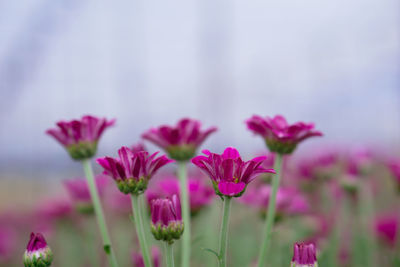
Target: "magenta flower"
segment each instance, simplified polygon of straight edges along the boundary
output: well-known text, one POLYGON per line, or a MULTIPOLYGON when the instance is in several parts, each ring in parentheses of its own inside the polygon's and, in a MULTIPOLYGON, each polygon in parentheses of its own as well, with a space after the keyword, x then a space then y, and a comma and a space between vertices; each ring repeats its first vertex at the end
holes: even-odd
MULTIPOLYGON (((158 247, 154 246, 152 247, 151 248, 151 253, 152 257, 153 267, 160 267, 161 265, 161 253, 158 247)), ((142 254, 138 252, 134 252, 132 255, 133 263, 134 267, 145 267, 145 265, 144 260, 142 254)))
POLYGON ((116 182, 120 191, 126 194, 141 194, 146 190, 149 179, 156 173, 159 168, 173 161, 164 156, 156 157, 158 152, 151 155, 145 151, 134 153, 128 147, 123 147, 118 150, 119 158, 103 157, 105 158, 98 158, 97 161, 104 169, 104 173, 112 177, 116 182))
POLYGON ((316 249, 314 244, 296 243, 294 245, 293 259, 292 257, 291 267, 317 267, 316 249))
POLYGON ((192 163, 194 164, 202 170, 211 178, 216 194, 220 196, 237 197, 241 196, 244 192, 248 184, 258 175, 262 173, 275 173, 274 169, 268 169, 263 167, 262 164, 266 159, 266 157, 257 157, 247 161, 242 160, 238 151, 234 148, 228 146, 221 155, 213 153, 207 150, 201 151, 207 156, 198 156, 192 159, 192 163))
POLYGON ((98 142, 105 129, 115 124, 115 120, 108 121, 106 118, 100 118, 88 115, 81 118, 81 120, 61 121, 57 122, 57 128, 47 130, 46 133, 53 137, 62 145, 66 148, 72 158, 76 160, 81 160, 91 158, 96 154, 98 142))
MULTIPOLYGON (((76 179, 64 180, 64 185, 71 198, 75 205, 78 211, 85 213, 91 213, 94 211, 93 208, 92 201, 88 185, 86 180, 81 178, 76 179)), ((103 196, 105 190, 107 185, 108 179, 105 175, 98 175, 95 177, 95 181, 100 197, 103 196)))
POLYGON ((147 151, 147 150, 143 142, 139 142, 130 146, 130 150, 135 153, 137 152, 146 151, 147 151))
MULTIPOLYGON (((199 178, 189 176, 188 181, 190 207, 192 215, 196 214, 202 208, 207 205, 210 204, 215 195, 213 189, 209 186, 205 185, 199 178)), ((179 196, 180 194, 180 188, 179 181, 175 177, 171 176, 172 177, 167 177, 157 182, 157 183, 153 188, 149 188, 146 192, 146 196, 149 203, 154 199, 165 197, 171 197, 175 194, 179 196)))
POLYGON ((246 121, 247 127, 254 133, 263 137, 270 151, 282 154, 289 154, 293 152, 296 148, 297 144, 308 138, 315 136, 322 136, 322 133, 314 130, 314 124, 312 123, 297 122, 296 124, 289 125, 284 117, 280 115, 276 115, 276 116, 272 118, 268 117, 265 118, 255 115, 246 121))
POLYGON ((9 260, 12 256, 16 248, 17 242, 17 233, 14 227, 12 227, 4 225, 0 225, 0 266, 3 261, 5 261, 9 260))
POLYGON ((31 233, 30 239, 27 246, 26 250, 24 254, 24 265, 27 267, 46 267, 50 266, 53 258, 53 255, 42 234, 38 233, 37 234, 31 233))
POLYGON ((38 208, 38 213, 40 218, 43 219, 48 222, 49 221, 59 220, 67 218, 72 215, 72 206, 70 201, 65 197, 56 197, 49 199, 43 200, 40 204, 38 208))
POLYGON ((170 243, 173 243, 174 239, 179 239, 183 232, 184 227, 181 215, 181 207, 179 199, 176 194, 170 198, 158 199, 153 200, 151 204, 151 230, 156 240, 163 240, 170 243))
MULTIPOLYGON (((306 198, 299 192, 293 188, 282 187, 278 189, 276 199, 276 206, 277 218, 301 214, 304 214, 310 211, 310 206, 306 198)), ((240 202, 254 207, 260 210, 261 214, 264 215, 268 207, 269 202, 271 193, 271 185, 261 184, 261 183, 249 187, 247 190, 248 191, 241 199, 240 197, 240 202)))
POLYGON ((389 245, 393 247, 396 245, 397 235, 398 235, 399 223, 399 219, 397 214, 393 212, 393 214, 382 215, 376 219, 375 224, 375 231, 380 238, 389 245))
POLYGON ((202 131, 200 121, 184 118, 179 121, 176 126, 172 126, 164 125, 157 128, 153 128, 142 135, 143 138, 153 143, 168 152, 169 156, 174 159, 180 161, 185 161, 191 159, 195 154, 197 149, 205 140, 209 135, 217 130, 215 126, 202 131))

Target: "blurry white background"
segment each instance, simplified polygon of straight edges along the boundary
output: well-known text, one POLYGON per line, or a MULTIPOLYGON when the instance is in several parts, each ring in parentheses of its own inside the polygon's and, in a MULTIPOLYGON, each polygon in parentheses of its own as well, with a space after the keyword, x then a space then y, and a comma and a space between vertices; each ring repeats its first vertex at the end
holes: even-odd
POLYGON ((245 127, 244 120, 253 114, 268 115, 283 114, 292 122, 299 120, 315 122, 318 129, 325 133, 325 137, 305 143, 301 148, 339 142, 346 144, 359 143, 378 144, 391 149, 400 146, 400 4, 398 0, 272 1, 206 0, 165 1, 143 0, 115 1, 71 1, 21 0, 17 1, 0 1, 0 166, 2 171, 34 170, 38 168, 69 168, 72 164, 59 144, 43 133, 59 119, 72 119, 88 113, 117 119, 117 127, 106 132, 100 144, 99 156, 115 152, 120 146, 135 143, 142 132, 152 126, 175 123, 181 117, 188 116, 202 120, 205 126, 217 125, 220 130, 203 145, 219 151, 228 146, 235 146, 246 153, 264 148, 262 140, 254 137, 245 127))

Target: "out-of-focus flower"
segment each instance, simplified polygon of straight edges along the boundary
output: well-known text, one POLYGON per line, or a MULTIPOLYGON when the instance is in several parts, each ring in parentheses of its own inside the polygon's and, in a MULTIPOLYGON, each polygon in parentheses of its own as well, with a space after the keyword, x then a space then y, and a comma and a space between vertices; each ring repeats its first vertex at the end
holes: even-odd
POLYGON ((107 194, 106 201, 107 204, 110 208, 112 212, 116 212, 119 213, 124 216, 129 215, 132 213, 132 207, 131 198, 129 195, 123 194, 115 187, 111 188, 110 187, 110 192, 107 194))
POLYGON ((16 230, 8 226, 4 226, 0 225, 0 263, 1 263, 10 259, 10 258, 13 254, 15 250, 17 241, 17 235, 16 230))
POLYGON ((56 198, 44 200, 39 206, 38 209, 38 213, 43 220, 47 221, 51 221, 55 220, 68 218, 72 213, 72 207, 71 202, 67 199, 69 198, 65 198, 61 197, 63 198, 56 198))
POLYGON ((139 142, 130 146, 130 150, 135 153, 137 152, 146 151, 147 151, 147 150, 143 142, 139 142))
MULTIPOLYGON (((151 249, 153 267, 160 267, 161 265, 161 258, 162 258, 160 250, 155 246, 154 245, 151 249)), ((139 252, 134 252, 132 255, 133 262, 133 266, 136 267, 145 267, 144 260, 142 254, 139 252)))
POLYGON ((238 197, 243 194, 248 184, 257 176, 262 173, 275 173, 274 169, 268 169, 263 167, 262 164, 267 157, 257 157, 247 161, 242 160, 238 151, 234 148, 228 146, 221 155, 213 153, 207 150, 203 150, 203 153, 207 156, 198 156, 192 159, 192 163, 194 164, 202 170, 211 178, 216 194, 222 197, 223 195, 231 197, 238 197))
POLYGON ((350 151, 348 155, 347 162, 347 172, 352 175, 362 175, 366 174, 371 170, 373 162, 373 154, 371 150, 365 147, 359 147, 350 151))
POLYGON ((314 130, 314 123, 309 123, 299 122, 289 125, 284 117, 280 115, 276 115, 276 116, 272 118, 268 117, 265 118, 255 115, 246 121, 247 127, 254 133, 263 137, 270 151, 282 154, 288 154, 292 153, 295 149, 298 143, 308 138, 315 136, 322 136, 321 132, 314 130))
MULTIPOLYGON (((79 212, 86 213, 93 213, 94 210, 89 189, 86 179, 77 178, 75 179, 65 180, 64 185, 72 200, 76 208, 79 212)), ((100 196, 103 196, 105 189, 107 185, 108 179, 105 175, 97 175, 95 178, 95 182, 100 196)))
POLYGON ((47 245, 46 241, 41 233, 36 233, 38 234, 31 233, 30 240, 28 243, 26 250, 24 254, 24 263, 25 267, 47 267, 51 265, 53 259, 53 255, 51 250, 49 246, 47 245))
POLYGON ((389 161, 387 165, 392 175, 395 179, 395 181, 398 187, 398 192, 400 192, 400 160, 398 159, 393 159, 389 161))
POLYGON ((310 244, 302 243, 295 243, 294 245, 294 249, 292 261, 290 266, 293 267, 316 267, 318 266, 317 262, 315 245, 311 243, 310 244))
POLYGON ((62 145, 66 148, 72 158, 76 160, 81 160, 91 158, 96 154, 98 142, 105 129, 115 124, 115 120, 108 121, 106 118, 100 118, 88 115, 83 117, 79 120, 63 121, 56 122, 57 128, 47 130, 46 133, 52 136, 62 145))
POLYGON ((313 182, 317 179, 318 180, 324 180, 328 179, 333 178, 341 171, 339 167, 339 152, 335 150, 329 149, 324 149, 324 151, 318 152, 318 151, 313 153, 313 157, 303 158, 297 162, 297 172, 300 178, 304 180, 309 180, 313 182))
POLYGON ((120 191, 125 194, 141 194, 146 190, 149 179, 154 175, 159 168, 173 161, 164 156, 156 157, 158 152, 151 155, 145 151, 134 153, 128 147, 123 147, 118 150, 119 158, 103 157, 105 158, 98 158, 97 161, 104 169, 104 173, 112 177, 115 181, 120 191))
POLYGON ((171 198, 157 199, 153 200, 151 204, 151 230, 156 240, 163 240, 167 242, 172 243, 175 239, 179 239, 183 232, 184 228, 183 222, 181 216, 181 208, 179 199, 175 194, 171 198))
POLYGON ((397 212, 392 214, 382 215, 376 218, 375 225, 375 230, 378 236, 389 245, 394 247, 396 243, 398 233, 399 225, 399 220, 397 212))
MULTIPOLYGON (((288 216, 307 213, 310 209, 310 206, 306 198, 299 192, 295 188, 290 188, 280 187, 277 192, 276 201, 276 218, 281 218, 285 216, 288 216)), ((239 201, 243 203, 254 207, 260 210, 263 216, 268 207, 269 202, 272 189, 270 185, 263 184, 259 183, 261 184, 256 184, 249 187, 246 194, 239 201)))
MULTIPOLYGON (((215 195, 213 189, 209 186, 204 184, 200 179, 190 175, 188 179, 189 197, 191 213, 194 214, 198 212, 201 208, 211 203, 211 202, 215 195)), ((155 186, 150 188, 146 192, 146 196, 149 203, 154 199, 165 197, 170 197, 175 194, 179 196, 180 194, 180 188, 179 181, 175 177, 171 176, 167 176, 161 180, 159 180, 155 186)))
POLYGON ((185 118, 179 121, 176 126, 163 125, 157 128, 153 128, 149 130, 142 135, 143 138, 166 150, 171 158, 180 161, 185 161, 191 159, 195 154, 197 149, 205 140, 209 135, 218 129, 215 127, 211 127, 206 130, 201 130, 201 121, 185 118))

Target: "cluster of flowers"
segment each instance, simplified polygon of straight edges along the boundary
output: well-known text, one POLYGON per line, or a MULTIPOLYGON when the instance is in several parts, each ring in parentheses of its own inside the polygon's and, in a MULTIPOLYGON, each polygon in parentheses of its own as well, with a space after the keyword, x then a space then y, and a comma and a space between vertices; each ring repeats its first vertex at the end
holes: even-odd
MULTIPOLYGON (((131 146, 123 146, 117 151, 118 157, 99 157, 95 160, 103 169, 103 173, 93 177, 89 161, 96 154, 99 140, 105 130, 115 124, 115 120, 86 116, 78 120, 57 122, 57 128, 46 131, 66 149, 72 159, 82 162, 87 179, 79 178, 65 181, 64 185, 72 200, 73 206, 80 214, 96 214, 105 251, 111 266, 118 265, 107 230, 101 202, 110 186, 108 181, 112 178, 119 192, 108 202, 117 209, 124 205, 128 210, 132 207, 141 253, 135 252, 133 258, 135 266, 160 266, 161 254, 156 247, 149 249, 145 228, 146 218, 142 210, 146 205, 140 205, 139 197, 145 195, 151 216, 149 222, 151 232, 156 240, 164 241, 166 245, 163 253, 168 267, 174 265, 172 244, 183 236, 182 266, 189 266, 190 252, 190 217, 196 216, 202 209, 212 203, 215 196, 219 196, 224 204, 221 226, 219 250, 216 254, 219 266, 227 266, 227 258, 228 224, 231 199, 238 198, 240 203, 254 207, 265 221, 263 236, 257 263, 259 267, 264 266, 274 224, 278 224, 286 218, 301 215, 311 215, 319 224, 312 238, 302 243, 295 243, 291 266, 317 266, 317 251, 315 245, 335 227, 332 218, 342 212, 339 207, 333 213, 320 211, 318 203, 325 197, 320 191, 322 183, 329 193, 338 203, 347 197, 359 202, 364 189, 362 180, 372 176, 377 161, 371 151, 360 149, 343 154, 336 149, 306 159, 286 158, 282 165, 283 156, 291 155, 302 141, 322 134, 314 129, 314 124, 299 122, 291 125, 280 115, 273 117, 253 116, 245 122, 249 130, 262 137, 270 153, 244 161, 236 148, 228 147, 220 154, 202 150, 203 155, 195 156, 199 147, 217 127, 202 130, 200 122, 192 119, 182 119, 174 126, 160 126, 143 133, 142 138, 163 149, 168 154, 159 156, 159 152, 149 153, 141 142, 131 146), (149 185, 150 181, 161 168, 173 162, 178 164, 178 175, 169 174, 149 185), (189 161, 201 171, 187 174, 185 167, 189 161), (205 182, 204 175, 209 176, 210 184, 205 182)), ((53 255, 42 234, 32 234, 23 258, 26 267, 51 266, 53 255)), ((376 217, 375 230, 382 239, 395 247, 400 223, 399 217, 391 214, 376 217)), ((72 211, 71 204, 64 202, 52 202, 51 205, 42 206, 41 213, 53 218, 64 216, 72 211)), ((400 160, 390 160, 383 163, 400 184, 400 160)))

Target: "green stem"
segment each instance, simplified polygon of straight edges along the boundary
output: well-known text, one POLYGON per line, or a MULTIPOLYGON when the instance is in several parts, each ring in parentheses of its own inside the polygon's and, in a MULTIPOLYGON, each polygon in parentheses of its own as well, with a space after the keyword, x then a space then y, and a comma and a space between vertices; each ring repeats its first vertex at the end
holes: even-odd
POLYGON ((178 176, 180 183, 180 196, 182 211, 182 217, 184 224, 185 229, 182 238, 182 244, 181 265, 183 267, 188 267, 190 263, 191 243, 190 215, 190 209, 188 191, 187 179, 186 162, 178 162, 178 176))
POLYGON ((227 252, 228 236, 229 221, 230 213, 231 201, 231 197, 224 196, 223 209, 223 213, 220 231, 219 250, 219 267, 226 267, 227 265, 227 255, 226 250, 227 252))
POLYGON ((134 218, 134 220, 136 224, 136 230, 142 252, 144 263, 146 267, 152 267, 152 263, 149 251, 149 248, 146 241, 145 233, 143 223, 142 214, 139 203, 139 196, 137 195, 131 194, 131 199, 134 218))
POLYGON ((118 265, 114 251, 112 245, 111 247, 111 242, 107 228, 102 207, 93 175, 93 171, 91 166, 90 159, 81 160, 83 167, 87 180, 96 216, 100 232, 102 237, 103 243, 103 247, 106 254, 112 267, 117 267, 118 265))
POLYGON ((274 168, 277 174, 273 176, 272 183, 272 190, 269 201, 268 206, 267 215, 263 235, 262 243, 259 254, 258 263, 258 267, 262 267, 265 266, 265 261, 271 240, 272 229, 274 224, 275 217, 275 213, 276 197, 279 186, 281 174, 281 169, 282 165, 283 155, 276 153, 274 168))
POLYGON ((163 242, 164 244, 164 255, 166 262, 166 267, 174 267, 174 262, 173 250, 173 246, 172 242, 171 244, 167 242, 163 242))

